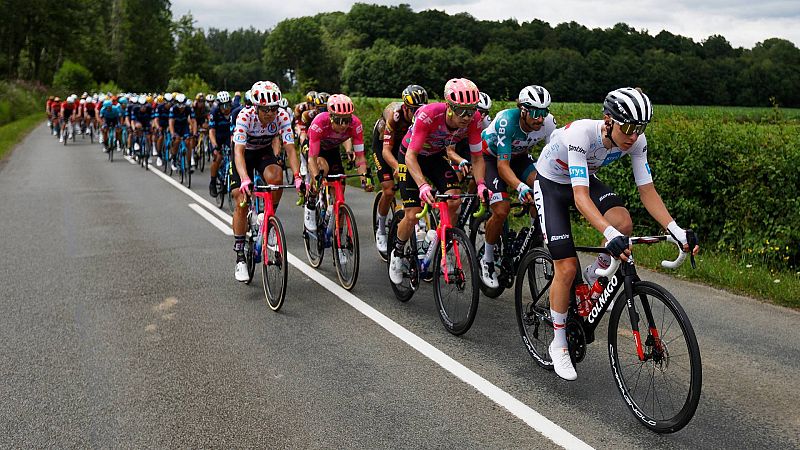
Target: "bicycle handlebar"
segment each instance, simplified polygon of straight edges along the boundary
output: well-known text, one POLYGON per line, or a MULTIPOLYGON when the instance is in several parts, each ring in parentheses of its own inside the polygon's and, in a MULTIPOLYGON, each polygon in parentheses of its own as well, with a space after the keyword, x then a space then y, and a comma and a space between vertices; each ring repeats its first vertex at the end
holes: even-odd
MULTIPOLYGON (((450 199, 457 199, 467 197, 471 197, 478 196, 475 194, 436 194, 435 197, 439 199, 445 200, 450 199)), ((484 216, 487 211, 486 202, 481 202, 478 211, 477 211, 471 215, 475 218, 480 218, 484 216)), ((430 204, 426 202, 423 207, 423 210, 419 213, 414 216, 418 219, 421 219, 429 213, 430 209, 430 204)))
MULTIPOLYGON (((662 267, 670 269, 675 269, 682 265, 686 258, 686 257, 690 255, 692 250, 688 252, 684 252, 681 244, 670 235, 666 235, 662 236, 636 237, 630 238, 630 243, 633 244, 643 243, 650 244, 662 241, 666 241, 672 243, 678 247, 679 253, 675 260, 662 260, 661 263, 662 267)), ((602 277, 609 277, 616 272, 622 260, 613 257, 611 263, 608 268, 604 269, 599 268, 595 270, 595 274, 602 277)))

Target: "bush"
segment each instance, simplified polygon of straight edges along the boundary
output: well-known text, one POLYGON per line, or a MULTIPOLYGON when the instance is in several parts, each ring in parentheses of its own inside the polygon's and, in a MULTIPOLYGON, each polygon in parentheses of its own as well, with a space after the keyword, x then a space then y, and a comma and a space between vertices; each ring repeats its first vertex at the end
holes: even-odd
POLYGON ((45 92, 43 87, 19 81, 13 82, 0 81, 0 126, 27 116, 40 110, 44 115, 45 92))
POLYGON ((180 92, 185 94, 187 98, 194 99, 194 97, 197 93, 201 92, 205 94, 212 91, 210 86, 197 74, 190 74, 183 77, 175 79, 175 78, 169 80, 166 92, 180 92))
POLYGON ((95 85, 91 72, 85 67, 78 63, 66 60, 54 75, 53 82, 53 88, 61 91, 64 96, 74 93, 79 93, 87 90, 95 85))

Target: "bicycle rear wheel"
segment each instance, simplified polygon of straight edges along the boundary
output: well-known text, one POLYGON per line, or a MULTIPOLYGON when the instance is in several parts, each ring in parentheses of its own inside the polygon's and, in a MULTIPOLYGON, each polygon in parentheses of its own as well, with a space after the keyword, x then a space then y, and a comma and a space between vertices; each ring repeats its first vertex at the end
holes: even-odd
MULTIPOLYGON (((480 218, 473 220, 472 226, 469 228, 470 240, 476 253, 476 260, 482 260, 485 250, 485 225, 491 215, 488 214, 480 218)), ((500 238, 495 245, 494 250, 495 271, 500 282, 498 288, 491 288, 486 286, 483 281, 479 281, 480 290, 488 297, 492 298, 496 298, 504 292, 505 288, 504 282, 501 270, 503 269, 496 263, 501 260, 504 249, 502 232, 500 238)))
POLYGON ((246 238, 245 245, 245 259, 247 267, 248 273, 248 279, 245 284, 250 284, 254 277, 256 264, 255 257, 255 242, 253 234, 253 230, 252 229, 246 238))
POLYGON ((554 336, 554 332, 550 312, 549 290, 554 276, 554 268, 552 258, 545 250, 537 248, 525 255, 521 261, 516 275, 515 290, 515 310, 520 334, 528 352, 538 365, 549 370, 553 370, 552 360, 549 355, 548 348, 554 336))
POLYGON ((228 188, 227 183, 226 176, 223 171, 219 171, 217 175, 215 183, 216 183, 217 194, 216 201, 218 208, 222 209, 224 205, 226 198, 228 194, 228 188))
MULTIPOLYGON (((403 281, 399 284, 394 284, 390 279, 390 284, 397 299, 402 302, 406 302, 411 299, 420 284, 420 272, 419 261, 417 258, 417 244, 415 234, 412 233, 404 248, 402 257, 403 273, 403 281)), ((387 247, 389 252, 393 251, 397 228, 405 213, 403 209, 395 212, 389 227, 387 247)))
POLYGON ((351 290, 357 281, 358 276, 360 259, 359 238, 356 223, 352 209, 346 204, 342 204, 338 211, 338 225, 334 228, 333 244, 332 246, 334 250, 333 255, 338 278, 341 285, 347 290, 351 290))
POLYGON ((688 316, 672 294, 662 287, 650 282, 641 281, 634 284, 634 297, 632 303, 636 313, 629 309, 627 302, 617 300, 610 316, 608 332, 609 361, 619 390, 628 408, 644 426, 658 433, 671 433, 682 429, 692 418, 698 405, 702 387, 702 369, 699 347, 688 316), (637 323, 641 336, 640 340, 643 351, 643 358, 638 354, 636 338, 631 332, 631 321, 621 320, 623 311, 629 311, 628 317, 637 323))
POLYGON ((281 307, 285 299, 287 279, 288 275, 288 267, 286 245, 284 232, 281 223, 277 217, 271 216, 267 222, 262 244, 263 253, 262 260, 262 281, 264 289, 265 297, 270 308, 274 311, 278 311, 281 307))
POLYGON ((447 230, 445 252, 444 258, 441 253, 441 245, 437 245, 437 249, 432 263, 434 296, 441 321, 448 332, 458 336, 469 330, 475 318, 479 299, 479 286, 477 264, 472 246, 464 231, 457 228, 451 228, 447 230), (444 261, 447 272, 447 280, 441 262, 444 261))

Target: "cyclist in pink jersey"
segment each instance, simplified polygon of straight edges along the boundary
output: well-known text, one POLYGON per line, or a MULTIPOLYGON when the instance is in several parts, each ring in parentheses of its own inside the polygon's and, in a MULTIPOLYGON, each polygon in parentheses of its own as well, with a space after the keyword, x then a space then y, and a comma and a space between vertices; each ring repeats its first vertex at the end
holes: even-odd
MULTIPOLYGON (((317 179, 317 174, 334 175, 344 173, 339 146, 351 139, 356 158, 357 172, 362 175, 362 183, 367 191, 371 191, 371 184, 365 184, 368 171, 364 154, 363 133, 363 126, 360 120, 354 113, 354 104, 348 96, 341 94, 336 94, 329 97, 327 104, 327 111, 318 113, 314 118, 308 130, 309 149, 308 166, 312 181, 317 179)), ((314 211, 306 204, 304 224, 309 231, 316 231, 316 223, 314 211)), ((308 195, 309 201, 313 201, 314 196, 308 195)))
MULTIPOLYGON (((464 139, 468 141, 474 173, 484 174, 483 165, 481 131, 481 114, 476 110, 481 96, 476 85, 468 79, 450 79, 446 84, 444 92, 445 102, 425 105, 417 111, 412 125, 403 140, 398 156, 398 168, 399 188, 405 209, 403 220, 399 224, 390 261, 389 274, 393 283, 400 284, 403 276, 400 256, 417 220, 415 216, 420 212, 420 201, 434 204, 433 189, 428 182, 428 178, 439 193, 460 194, 459 182, 456 173, 445 158, 448 148, 454 148, 456 144, 464 139)), ((451 220, 455 223, 456 213, 460 204, 459 200, 448 201, 451 220)), ((481 198, 488 192, 483 179, 476 180, 481 198)))

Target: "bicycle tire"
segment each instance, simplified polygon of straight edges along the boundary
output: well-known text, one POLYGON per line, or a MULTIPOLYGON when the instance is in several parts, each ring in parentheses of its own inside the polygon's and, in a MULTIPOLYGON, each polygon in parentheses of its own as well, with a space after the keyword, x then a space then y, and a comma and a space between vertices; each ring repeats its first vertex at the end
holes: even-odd
POLYGON ((270 308, 274 311, 278 311, 282 306, 285 300, 286 288, 288 277, 288 266, 286 244, 284 231, 281 222, 276 216, 271 216, 266 225, 262 245, 262 282, 267 303, 270 308), (275 236, 274 240, 275 244, 273 249, 268 244, 271 233, 275 236))
MULTIPOLYGON (((186 186, 190 189, 191 187, 192 172, 191 161, 191 154, 184 156, 184 170, 186 174, 187 182, 186 186)), ((186 149, 186 153, 190 153, 187 147, 186 149)))
POLYGON ((304 226, 302 231, 305 251, 310 265, 315 268, 319 267, 324 257, 324 231, 321 218, 320 216, 319 207, 315 211, 315 215, 317 226, 317 231, 308 231, 304 226), (319 244, 321 240, 322 245, 319 244))
MULTIPOLYGON (((633 285, 634 296, 633 303, 638 311, 639 329, 642 334, 641 343, 647 358, 644 362, 640 361, 631 332, 630 322, 620 323, 623 311, 628 311, 627 302, 617 300, 611 313, 608 326, 608 340, 609 360, 617 387, 627 407, 644 426, 657 433, 673 433, 683 428, 692 418, 697 409, 702 387, 702 366, 699 347, 689 318, 674 296, 661 286, 651 282, 639 281, 633 285), (683 402, 674 414, 664 413, 663 394, 657 394, 656 381, 661 378, 669 387, 679 384, 669 380, 676 372, 687 369, 688 384, 683 402), (643 400, 637 390, 643 370, 646 366, 651 368, 652 379, 648 382, 643 400), (654 317, 658 329, 655 337, 648 326, 644 304, 649 305, 650 314, 664 314, 662 318, 654 317), (630 344, 634 351, 622 350, 620 336, 630 344), (654 411, 644 411, 649 401, 654 411), (681 331, 683 341, 673 335, 681 331), (668 315, 672 317, 672 322, 666 323, 668 315), (657 300, 661 305, 655 305, 653 300, 657 300), (639 371, 633 370, 638 363, 639 371)), ((673 396, 667 394, 666 399, 672 401, 673 396)))
POLYGON ((338 226, 334 227, 333 242, 333 257, 339 282, 347 290, 351 290, 354 286, 357 280, 359 272, 360 256, 359 239, 355 217, 351 208, 346 204, 342 204, 337 212, 338 216, 338 226), (343 258, 346 261, 342 263, 343 258))
POLYGON ((256 265, 255 258, 255 241, 253 235, 253 230, 250 230, 250 232, 246 238, 245 245, 245 259, 247 267, 248 273, 248 280, 244 283, 250 284, 254 278, 256 265))
POLYGON ((552 360, 549 355, 548 348, 553 338, 554 333, 550 311, 549 291, 554 273, 553 259, 545 249, 536 248, 523 257, 516 274, 515 291, 515 309, 519 331, 526 349, 530 355, 539 366, 548 370, 553 370, 552 360))
POLYGON ((216 183, 217 197, 215 198, 218 208, 222 209, 224 205, 227 194, 227 188, 228 188, 225 175, 222 175, 219 170, 215 182, 216 183))
MULTIPOLYGON (((403 282, 398 285, 394 284, 391 280, 389 282, 397 300, 401 302, 406 302, 410 300, 420 285, 420 271, 419 262, 417 258, 417 245, 415 233, 412 233, 403 251, 404 265, 406 269, 404 272, 403 282)), ((403 209, 395 212, 389 227, 387 248, 393 249, 398 225, 403 218, 405 213, 403 209)), ((387 264, 387 272, 389 266, 387 264)))
MULTIPOLYGON (((469 233, 470 241, 475 249, 476 257, 478 261, 482 259, 485 249, 484 243, 485 225, 490 215, 488 214, 473 221, 472 226, 469 227, 469 233)), ((485 285, 481 279, 478 284, 482 293, 490 298, 497 298, 505 291, 505 285, 501 282, 497 288, 491 288, 485 285)), ((495 253, 494 258, 496 271, 502 271, 502 268, 496 263, 502 259, 504 247, 503 232, 495 245, 495 253)), ((498 272, 498 280, 502 280, 502 272, 498 272)))
MULTIPOLYGON (((373 202, 372 211, 373 237, 375 240, 378 229, 378 206, 383 193, 379 190, 376 194, 373 202)), ((394 217, 394 213, 396 206, 396 199, 393 198, 390 205, 386 220, 386 224, 391 224, 392 218, 394 217)), ((377 251, 382 261, 388 262, 388 249, 390 248, 393 241, 387 239, 387 252, 383 252, 377 251)))
POLYGON ((144 167, 146 171, 149 170, 149 165, 150 155, 152 151, 152 148, 148 139, 144 137, 144 167))
POLYGON ((461 335, 468 331, 474 321, 479 301, 479 287, 477 263, 472 245, 464 231, 457 228, 449 228, 445 237, 446 242, 445 249, 447 253, 443 258, 441 254, 442 244, 437 245, 432 265, 434 298, 440 318, 446 330, 455 335, 461 335), (469 302, 466 306, 463 301, 450 301, 450 292, 459 296, 459 292, 466 292, 463 298, 469 302), (451 281, 445 281, 441 261, 444 260, 448 269, 452 267, 452 271, 448 270, 448 277, 451 281), (442 292, 446 286, 455 287, 448 293, 442 292), (458 251, 458 258, 454 252, 451 257, 450 252, 458 251))

